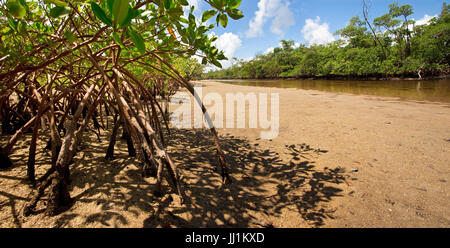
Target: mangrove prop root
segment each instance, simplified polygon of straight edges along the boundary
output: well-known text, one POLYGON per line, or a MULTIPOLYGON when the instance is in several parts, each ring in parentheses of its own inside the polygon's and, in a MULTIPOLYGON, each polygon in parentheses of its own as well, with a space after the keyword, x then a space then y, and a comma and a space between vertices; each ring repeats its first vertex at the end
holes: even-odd
POLYGON ((4 152, 3 148, 0 147, 0 169, 6 169, 12 167, 13 164, 12 163, 8 156, 9 155, 4 152))
POLYGON ((51 183, 49 189, 49 199, 47 205, 46 214, 50 216, 54 216, 58 214, 66 209, 70 207, 73 202, 72 198, 70 196, 68 189, 68 185, 66 181, 65 176, 58 171, 55 176, 51 177, 51 183))
POLYGON ((28 216, 32 214, 35 210, 35 208, 38 202, 43 195, 45 191, 45 189, 49 187, 52 181, 52 178, 49 176, 55 172, 55 170, 49 170, 47 173, 45 178, 40 178, 43 180, 36 193, 32 198, 30 202, 25 206, 23 212, 24 216, 28 216))
MULTIPOLYGON (((156 177, 157 181, 154 188, 154 195, 162 195, 162 180, 167 180, 174 191, 178 193, 183 204, 184 198, 179 171, 166 148, 167 140, 165 134, 170 132, 168 109, 170 98, 181 87, 187 88, 193 95, 193 89, 189 82, 180 76, 179 72, 158 55, 158 52, 142 54, 150 60, 152 70, 146 71, 144 76, 137 76, 120 65, 129 63, 133 64, 133 60, 123 60, 120 55, 121 47, 114 43, 101 48, 92 44, 109 36, 107 28, 99 28, 97 33, 82 36, 81 30, 74 27, 70 29, 77 37, 76 42, 69 43, 62 32, 55 32, 54 37, 55 46, 38 46, 35 52, 43 59, 34 65, 23 64, 3 70, 0 74, 0 118, 2 125, 2 132, 12 134, 7 143, 0 151, 0 168, 7 168, 13 165, 9 158, 20 139, 25 137, 30 139, 27 166, 28 179, 36 186, 33 190, 34 195, 23 210, 23 214, 27 216, 33 213, 39 201, 46 195, 46 214, 55 216, 70 207, 73 201, 70 195, 70 165, 80 147, 100 145, 102 134, 111 133, 105 156, 106 160, 113 160, 120 128, 126 141, 129 156, 134 157, 144 177, 156 177), (40 178, 36 179, 35 167, 37 163, 39 142, 43 140, 47 141, 46 150, 51 149, 51 168, 40 178), (82 144, 84 133, 97 136, 90 144, 82 144), (108 124, 114 115, 113 125, 108 124), (32 131, 32 135, 26 135, 27 131, 32 131), (50 53, 46 54, 47 48, 50 53)), ((217 131, 214 127, 210 129, 217 149, 217 156, 224 183, 231 181, 224 154, 220 144, 217 131)), ((70 24, 75 14, 68 16, 61 29, 70 24)), ((205 115, 207 109, 199 102, 205 115)))
POLYGON ((120 127, 121 119, 116 117, 116 120, 113 129, 110 139, 106 154, 105 159, 109 160, 113 160, 114 158, 114 148, 116 143, 116 139, 119 128, 120 127))

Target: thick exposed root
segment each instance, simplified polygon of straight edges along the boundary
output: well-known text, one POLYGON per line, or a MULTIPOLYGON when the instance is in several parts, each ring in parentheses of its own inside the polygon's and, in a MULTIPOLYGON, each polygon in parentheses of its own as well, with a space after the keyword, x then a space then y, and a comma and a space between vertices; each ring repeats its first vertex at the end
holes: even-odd
POLYGON ((120 119, 116 118, 116 120, 113 129, 110 139, 109 145, 106 152, 105 159, 109 160, 113 160, 114 158, 114 149, 116 142, 118 132, 120 124, 120 119))
POLYGON ((43 183, 39 186, 37 191, 36 193, 31 200, 25 207, 23 211, 24 216, 28 216, 34 213, 35 209, 36 206, 41 197, 43 196, 46 188, 50 185, 52 181, 51 178, 48 177, 52 174, 53 174, 54 170, 50 171, 50 169, 48 175, 44 180, 43 178, 43 183))
POLYGON ((51 183, 49 187, 49 195, 47 205, 46 214, 50 216, 55 216, 69 208, 73 204, 73 200, 70 196, 68 188, 68 183, 64 176, 57 173, 51 177, 51 183))
POLYGON ((4 149, 0 147, 0 169, 6 169, 12 167, 13 164, 12 163, 8 156, 3 150, 4 149))

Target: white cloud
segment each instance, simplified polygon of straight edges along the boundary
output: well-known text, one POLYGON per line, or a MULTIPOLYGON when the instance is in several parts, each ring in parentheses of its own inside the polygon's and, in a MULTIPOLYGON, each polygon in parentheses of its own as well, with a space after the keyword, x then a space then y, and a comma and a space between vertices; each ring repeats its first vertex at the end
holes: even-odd
POLYGON ((250 20, 249 25, 249 29, 246 33, 246 36, 250 38, 260 36, 264 34, 263 28, 267 21, 272 20, 272 24, 270 29, 272 33, 279 35, 284 35, 285 31, 290 27, 295 24, 294 16, 292 12, 289 8, 290 2, 282 0, 260 0, 258 3, 258 9, 255 13, 255 17, 250 20))
POLYGON ((229 59, 226 61, 221 61, 222 66, 225 68, 231 66, 232 59, 236 50, 238 50, 242 45, 242 40, 236 35, 230 32, 229 33, 225 33, 219 36, 217 40, 213 44, 220 50, 224 52, 224 55, 229 59))
POLYGON ((329 26, 328 23, 323 22, 325 23, 320 24, 320 18, 318 15, 315 20, 310 19, 306 19, 306 23, 301 32, 303 33, 304 39, 309 45, 322 44, 326 44, 335 40, 335 39, 332 34, 329 30, 329 26))
POLYGON ((265 52, 264 54, 268 54, 273 52, 274 51, 274 47, 269 47, 265 52))
POLYGON ((295 25, 295 21, 294 16, 292 12, 289 8, 289 2, 288 2, 284 5, 280 6, 272 22, 271 29, 270 29, 272 33, 282 36, 288 28, 294 25, 295 25))
POLYGON ((429 24, 430 20, 433 18, 437 17, 437 15, 431 16, 430 16, 427 14, 426 13, 424 17, 420 19, 415 22, 415 25, 422 25, 429 24))

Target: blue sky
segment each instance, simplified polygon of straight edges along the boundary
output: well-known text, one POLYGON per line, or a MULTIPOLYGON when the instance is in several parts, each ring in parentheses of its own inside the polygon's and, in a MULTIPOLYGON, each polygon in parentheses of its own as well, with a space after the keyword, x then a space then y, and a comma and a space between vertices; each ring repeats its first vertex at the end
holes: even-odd
MULTIPOLYGON (((350 18, 357 15, 362 16, 362 0, 242 0, 240 8, 244 13, 245 17, 239 20, 230 20, 227 28, 219 27, 215 28, 214 33, 220 37, 216 45, 223 50, 228 57, 236 57, 240 59, 248 59, 259 53, 265 53, 271 48, 278 46, 281 39, 292 40, 299 44, 322 44, 339 38, 333 35, 336 31, 346 26, 350 18)), ((421 23, 425 23, 430 17, 439 14, 444 0, 398 0, 399 5, 410 4, 414 10, 413 18, 421 23)), ((370 5, 370 15, 372 19, 388 12, 388 5, 396 0, 366 0, 370 5)), ((201 10, 207 10, 208 4, 201 0, 189 0, 192 4, 197 6, 197 15, 201 14, 201 10)))

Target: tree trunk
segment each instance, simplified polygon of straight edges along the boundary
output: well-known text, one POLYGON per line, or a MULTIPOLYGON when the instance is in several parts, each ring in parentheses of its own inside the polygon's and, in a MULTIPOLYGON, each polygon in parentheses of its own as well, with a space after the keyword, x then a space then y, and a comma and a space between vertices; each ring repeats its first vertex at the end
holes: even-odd
POLYGON ((12 166, 12 163, 8 156, 8 154, 4 152, 3 148, 1 146, 0 149, 0 169, 4 169, 8 168, 12 166))
POLYGON ((76 122, 72 121, 70 123, 60 151, 56 165, 56 172, 52 175, 49 196, 46 211, 48 215, 53 216, 58 214, 65 209, 70 206, 71 202, 72 202, 68 188, 70 174, 68 166, 70 159, 70 152, 69 148, 74 141, 74 134, 75 130, 76 122))
MULTIPOLYGON (((69 164, 76 150, 78 143, 76 139, 77 135, 75 133, 77 123, 83 113, 86 109, 85 107, 92 92, 95 86, 93 83, 85 94, 81 102, 79 103, 72 120, 69 120, 67 131, 62 144, 55 167, 56 171, 53 177, 51 178, 52 182, 50 188, 49 196, 46 211, 48 215, 53 216, 70 207, 72 200, 69 191, 68 186, 70 182, 70 175, 69 164)), ((81 126, 79 132, 82 132, 84 126, 81 126)))
POLYGON ((36 180, 35 179, 35 159, 37 142, 37 138, 39 127, 39 121, 36 121, 33 129, 33 133, 30 146, 28 159, 27 166, 27 175, 28 179, 32 185, 35 185, 36 180))
MULTIPOLYGON (((39 121, 35 121, 34 123, 33 132, 31 140, 28 159, 27 166, 27 175, 29 180, 32 185, 35 185, 36 181, 35 176, 35 159, 37 142, 37 138, 40 126, 40 122, 39 121)), ((42 111, 44 107, 44 103, 43 101, 39 107, 37 115, 37 119, 41 119, 42 113, 42 111)))
POLYGON ((121 122, 121 118, 118 118, 116 115, 116 120, 114 125, 110 139, 109 145, 106 154, 105 159, 109 160, 113 160, 114 158, 114 149, 116 142, 116 138, 121 122))
POLYGON ((135 157, 136 155, 136 151, 135 149, 129 133, 128 128, 125 122, 122 122, 123 130, 122 138, 126 140, 127 144, 128 153, 129 157, 135 157))
POLYGON ((69 208, 73 201, 69 193, 68 184, 68 180, 66 172, 62 167, 61 170, 57 170, 51 180, 51 184, 49 190, 49 199, 47 205, 46 214, 50 216, 54 216, 69 208))
POLYGON ((2 134, 5 135, 10 135, 15 133, 11 124, 11 116, 9 108, 9 98, 7 97, 2 105, 1 111, 2 111, 1 115, 2 123, 2 134))
POLYGON ((370 23, 370 22, 368 19, 368 7, 366 1, 363 1, 363 15, 366 23, 369 27, 374 37, 375 41, 376 44, 377 42, 380 46, 382 50, 383 56, 383 60, 386 59, 386 51, 385 53, 386 48, 385 48, 383 43, 381 43, 376 33, 376 32, 370 23))

